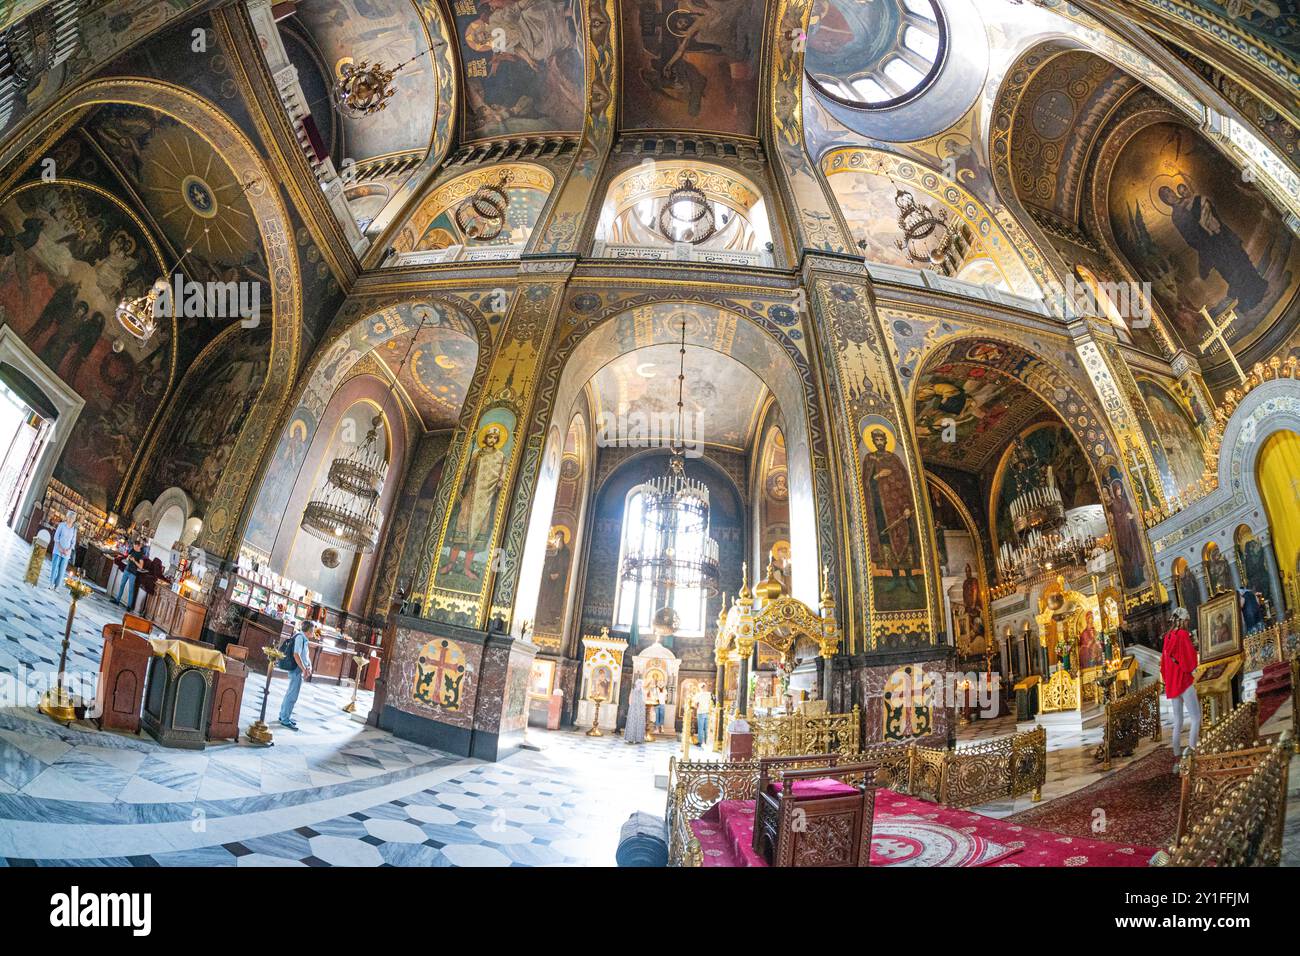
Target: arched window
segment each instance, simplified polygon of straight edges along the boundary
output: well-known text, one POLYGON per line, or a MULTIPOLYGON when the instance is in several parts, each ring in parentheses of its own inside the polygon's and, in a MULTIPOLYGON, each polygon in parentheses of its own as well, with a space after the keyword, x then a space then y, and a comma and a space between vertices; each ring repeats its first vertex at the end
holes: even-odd
MULTIPOLYGON (((629 560, 649 556, 662 547, 651 521, 647 521, 646 504, 650 486, 642 484, 631 489, 626 498, 620 544, 619 571, 614 620, 618 629, 630 629, 635 615, 639 631, 648 631, 652 625, 655 612, 669 606, 677 615, 676 634, 683 636, 702 636, 705 632, 707 590, 703 587, 667 585, 651 573, 632 576, 623 574, 629 560)), ((674 541, 668 544, 677 558, 702 561, 709 557, 711 547, 707 523, 697 520, 698 514, 683 507, 674 541)))

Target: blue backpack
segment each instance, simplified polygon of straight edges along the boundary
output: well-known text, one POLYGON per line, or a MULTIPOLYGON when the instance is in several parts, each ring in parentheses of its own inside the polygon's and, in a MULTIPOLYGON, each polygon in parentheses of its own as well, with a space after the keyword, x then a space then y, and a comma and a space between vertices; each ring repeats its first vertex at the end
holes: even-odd
POLYGON ((285 654, 277 663, 277 668, 289 672, 300 670, 294 656, 294 646, 298 632, 294 631, 280 642, 279 649, 285 654))

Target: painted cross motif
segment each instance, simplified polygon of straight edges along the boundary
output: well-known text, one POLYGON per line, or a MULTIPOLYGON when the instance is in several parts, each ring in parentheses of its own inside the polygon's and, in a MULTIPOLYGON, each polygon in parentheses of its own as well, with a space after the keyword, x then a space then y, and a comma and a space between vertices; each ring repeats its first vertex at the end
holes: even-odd
POLYGON ((1208 325, 1209 332, 1199 345, 1200 353, 1207 354, 1215 344, 1221 345, 1238 376, 1241 382, 1245 383, 1246 377, 1235 355, 1232 351, 1227 340, 1226 333, 1238 317, 1235 311, 1237 302, 1234 298, 1218 316, 1212 317, 1205 306, 1201 306, 1200 313, 1208 325))
POLYGON ((424 645, 417 659, 413 696, 424 703, 454 711, 460 709, 462 685, 467 670, 465 654, 458 645, 447 639, 437 639, 424 645))

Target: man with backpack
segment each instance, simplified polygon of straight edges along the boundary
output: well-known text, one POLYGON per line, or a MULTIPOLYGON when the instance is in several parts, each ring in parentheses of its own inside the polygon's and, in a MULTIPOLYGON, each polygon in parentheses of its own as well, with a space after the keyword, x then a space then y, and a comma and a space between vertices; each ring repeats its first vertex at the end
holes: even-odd
POLYGON ((279 661, 279 667, 289 672, 288 684, 279 715, 279 723, 288 729, 297 731, 299 727, 292 717, 292 712, 297 700, 304 677, 310 678, 311 674, 308 651, 308 640, 315 633, 317 625, 314 621, 304 619, 299 627, 285 643, 284 651, 286 655, 279 661))

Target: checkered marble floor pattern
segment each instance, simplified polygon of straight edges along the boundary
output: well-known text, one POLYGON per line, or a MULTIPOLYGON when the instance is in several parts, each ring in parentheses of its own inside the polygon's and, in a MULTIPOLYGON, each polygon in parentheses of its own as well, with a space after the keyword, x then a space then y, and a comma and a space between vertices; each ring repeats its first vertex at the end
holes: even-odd
MULTIPOLYGON (((43 686, 55 670, 69 601, 66 591, 31 587, 21 580, 29 548, 15 536, 0 531, 0 772, 0 865, 205 866, 485 866, 612 865, 620 827, 634 810, 663 814, 666 793, 654 784, 679 744, 670 738, 634 748, 615 735, 592 739, 573 731, 529 731, 530 748, 495 764, 449 756, 368 727, 341 711, 352 689, 328 684, 305 684, 294 715, 303 729, 295 734, 274 723, 284 681, 273 681, 268 711, 277 743, 269 749, 234 742, 213 744, 201 752, 168 750, 147 737, 97 731, 92 724, 56 725, 15 695, 14 684, 43 686)), ((1047 799, 1073 791, 1102 776, 1090 754, 1100 731, 1079 735, 1049 732, 1047 799)), ((121 610, 96 592, 78 604, 68 671, 97 672, 103 624, 121 620, 121 610)), ((1005 718, 963 726, 958 737, 966 741, 1013 732, 1015 721, 1005 718)), ((260 706, 263 680, 248 680, 242 722, 250 723, 260 706)), ((988 815, 1004 816, 1029 806, 1029 796, 977 808, 988 815)), ((1300 847, 1299 799, 1287 824, 1288 863, 1300 847)), ((358 714, 369 711, 369 694, 359 695, 358 714)), ((1290 720, 1285 706, 1269 727, 1290 720)), ((1292 790, 1300 789, 1300 773, 1292 773, 1292 790)), ((1143 742, 1138 756, 1159 745, 1143 742)))

